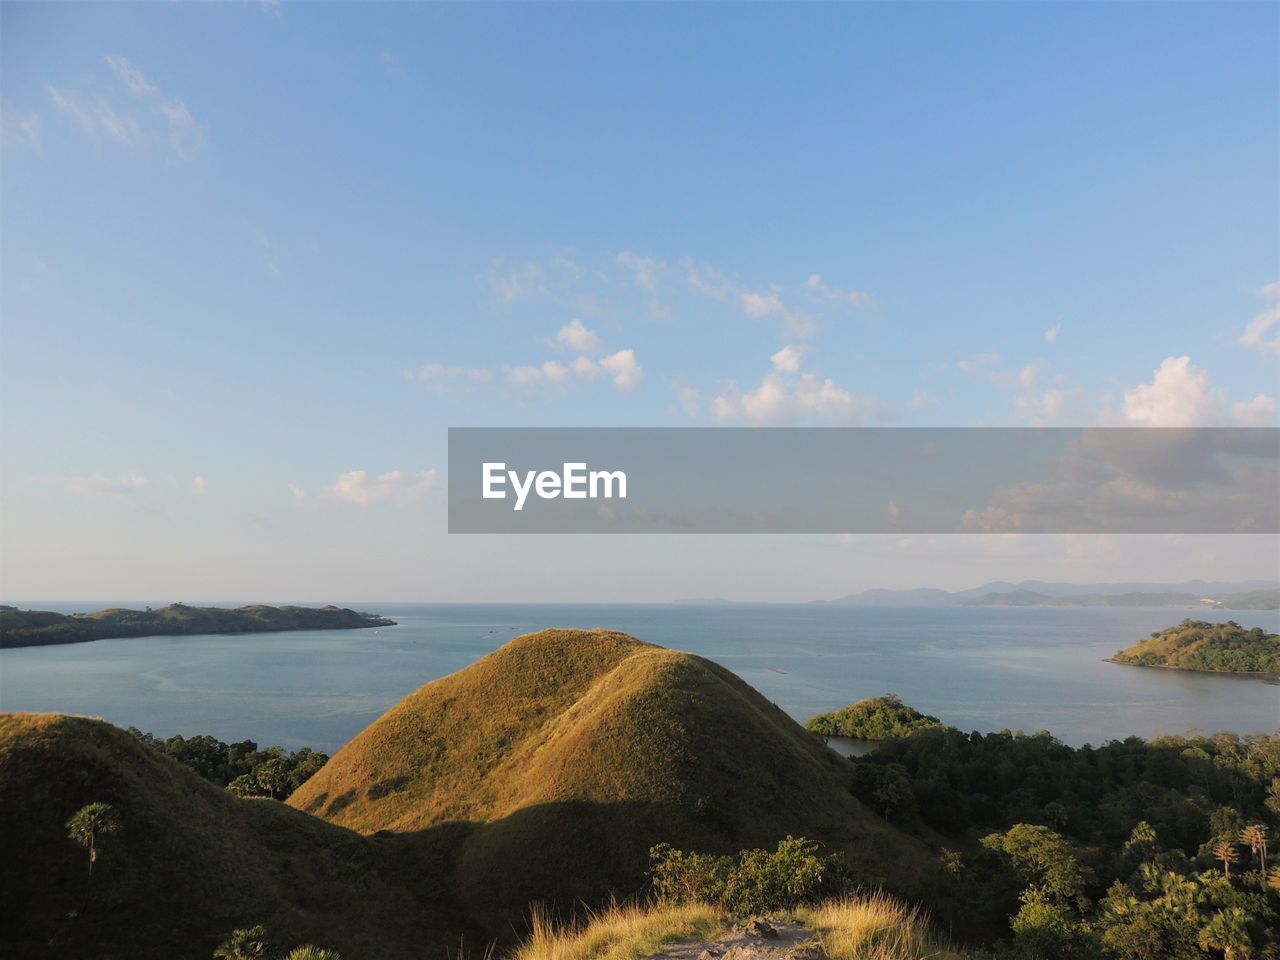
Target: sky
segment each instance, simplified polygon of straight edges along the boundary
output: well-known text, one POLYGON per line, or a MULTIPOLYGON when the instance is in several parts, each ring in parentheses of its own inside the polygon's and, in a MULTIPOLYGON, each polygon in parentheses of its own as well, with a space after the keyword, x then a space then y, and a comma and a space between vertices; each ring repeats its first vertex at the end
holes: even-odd
POLYGON ((450 536, 445 529, 448 426, 762 426, 1275 425, 1280 366, 1280 10, 1272 3, 1014 4, 27 4, 0 5, 0 597, 9 600, 660 601, 692 596, 801 601, 875 587, 969 587, 988 579, 1229 579, 1280 576, 1276 537, 938 536, 450 536))

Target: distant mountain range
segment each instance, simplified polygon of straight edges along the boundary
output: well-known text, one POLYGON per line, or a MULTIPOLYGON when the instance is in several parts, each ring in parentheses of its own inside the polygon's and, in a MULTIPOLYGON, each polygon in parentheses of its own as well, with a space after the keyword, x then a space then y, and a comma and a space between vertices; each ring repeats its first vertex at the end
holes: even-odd
POLYGON ((940 606, 1061 607, 1101 606, 1112 607, 1179 607, 1221 609, 1280 609, 1280 585, 1272 581, 1258 580, 1232 582, 1193 580, 1177 583, 1132 582, 1079 584, 1026 580, 1019 583, 999 581, 966 590, 952 592, 933 588, 905 589, 871 589, 834 600, 814 602, 869 606, 940 606))

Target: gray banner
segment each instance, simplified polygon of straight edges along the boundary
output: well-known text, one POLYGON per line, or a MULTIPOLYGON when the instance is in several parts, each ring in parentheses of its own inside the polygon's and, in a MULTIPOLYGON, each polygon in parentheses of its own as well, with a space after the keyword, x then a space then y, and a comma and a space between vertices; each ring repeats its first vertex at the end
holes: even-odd
POLYGON ((1280 430, 1271 428, 454 428, 449 430, 449 532, 462 533, 1280 533, 1280 430))

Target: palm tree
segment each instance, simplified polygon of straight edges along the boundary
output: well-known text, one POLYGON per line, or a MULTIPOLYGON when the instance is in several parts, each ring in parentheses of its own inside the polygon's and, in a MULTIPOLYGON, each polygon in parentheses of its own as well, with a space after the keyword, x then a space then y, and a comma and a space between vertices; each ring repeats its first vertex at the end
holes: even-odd
POLYGON ((1262 824, 1254 824, 1246 827, 1241 831, 1240 842, 1248 846, 1253 854, 1259 857, 1260 861, 1261 872, 1265 876, 1267 872, 1266 859, 1268 844, 1267 828, 1262 824))
POLYGON ((1249 960, 1252 956, 1253 944, 1247 929, 1247 915, 1241 907, 1233 907, 1216 913, 1207 925, 1199 932, 1198 941, 1201 948, 1207 950, 1222 950, 1225 960, 1249 960))
POLYGON ((1215 849, 1215 858, 1223 863, 1224 867, 1224 874, 1227 879, 1230 879, 1230 864, 1238 862, 1239 856, 1233 843, 1229 838, 1223 838, 1217 845, 1215 849))
POLYGON ((335 951, 310 944, 296 947, 286 956, 284 960, 341 960, 340 955, 335 951))
POLYGON ((91 879, 93 867, 98 855, 100 842, 104 837, 119 832, 122 826, 119 815, 111 805, 103 802, 94 802, 83 807, 68 820, 66 824, 70 838, 87 848, 89 860, 89 875, 91 879))
POLYGON ((214 950, 213 957, 217 960, 267 960, 271 953, 271 947, 266 928, 260 924, 254 927, 235 930, 227 940, 214 950))

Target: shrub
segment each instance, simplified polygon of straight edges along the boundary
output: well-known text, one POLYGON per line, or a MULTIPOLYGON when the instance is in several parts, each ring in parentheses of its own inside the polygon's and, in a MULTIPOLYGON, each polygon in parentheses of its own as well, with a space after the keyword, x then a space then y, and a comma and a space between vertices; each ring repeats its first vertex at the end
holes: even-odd
POLYGON ((763 849, 743 850, 735 857, 683 852, 663 843, 651 849, 651 878, 655 891, 660 898, 684 903, 699 902, 716 904, 736 914, 752 914, 791 908, 843 890, 848 886, 847 869, 839 857, 821 855, 819 843, 801 838, 787 837, 771 852, 763 849))

